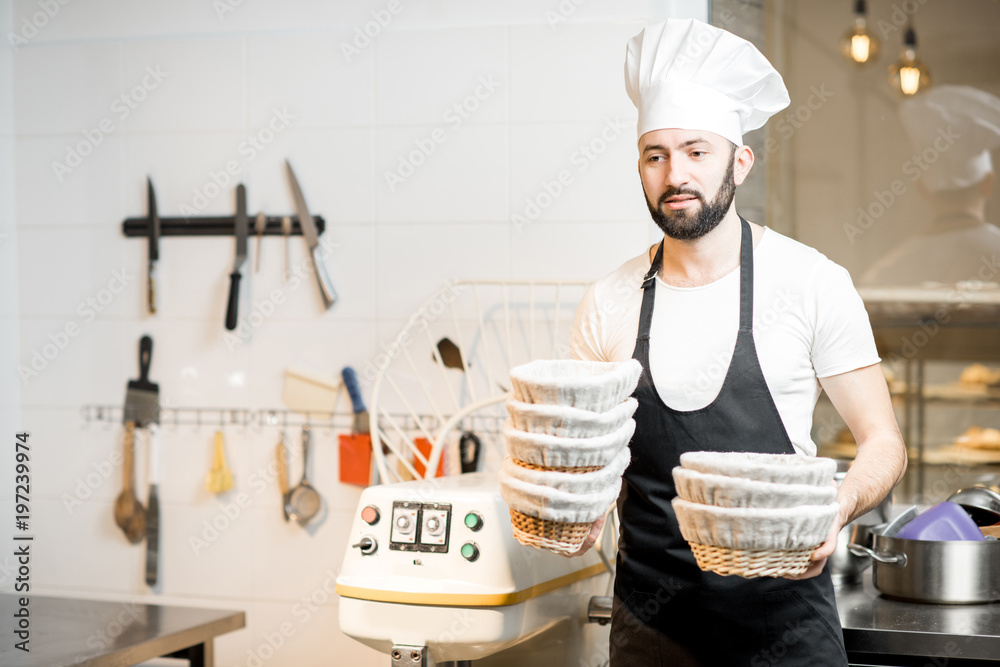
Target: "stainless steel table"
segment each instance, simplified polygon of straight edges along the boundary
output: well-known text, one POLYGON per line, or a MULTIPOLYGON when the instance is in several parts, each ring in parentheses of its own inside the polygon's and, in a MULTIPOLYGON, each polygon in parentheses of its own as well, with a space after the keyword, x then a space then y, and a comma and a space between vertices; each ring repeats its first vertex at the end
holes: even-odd
POLYGON ((837 588, 837 604, 844 631, 845 644, 852 665, 935 666, 946 664, 950 667, 983 664, 1000 664, 1000 602, 970 605, 939 605, 914 603, 891 600, 881 596, 871 582, 870 573, 866 573, 864 585, 837 588))
POLYGON ((55 667, 82 665, 93 667, 115 667, 133 665, 155 657, 168 656, 188 659, 193 667, 210 667, 214 664, 213 640, 216 636, 245 627, 245 613, 240 611, 177 607, 151 604, 29 596, 30 652, 25 653, 14 646, 20 640, 15 634, 14 614, 19 608, 17 594, 1 594, 0 599, 0 634, 0 665, 7 667, 55 667))

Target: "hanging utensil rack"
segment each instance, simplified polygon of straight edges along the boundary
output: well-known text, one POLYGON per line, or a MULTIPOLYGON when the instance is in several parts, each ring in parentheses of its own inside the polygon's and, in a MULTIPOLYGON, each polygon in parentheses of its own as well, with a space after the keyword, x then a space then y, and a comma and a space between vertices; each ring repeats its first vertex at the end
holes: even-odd
MULTIPOLYGON (((306 412, 272 408, 176 407, 160 406, 160 427, 168 432, 184 427, 193 427, 197 430, 230 427, 259 431, 265 428, 285 429, 305 426, 342 431, 350 431, 353 425, 354 414, 349 410, 330 412, 306 412)), ((87 404, 79 409, 85 427, 96 423, 109 428, 113 425, 121 425, 124 420, 123 406, 118 404, 87 404)), ((468 416, 458 428, 486 435, 500 435, 503 422, 508 418, 505 412, 501 414, 483 414, 468 416)), ((428 427, 436 429, 441 426, 436 417, 429 415, 413 415, 408 412, 391 416, 404 431, 419 432, 428 427)))

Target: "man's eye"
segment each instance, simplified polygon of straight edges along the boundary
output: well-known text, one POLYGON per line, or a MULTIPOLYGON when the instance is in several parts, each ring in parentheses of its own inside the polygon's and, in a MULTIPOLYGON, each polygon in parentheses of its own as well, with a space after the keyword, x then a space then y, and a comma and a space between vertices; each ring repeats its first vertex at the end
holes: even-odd
POLYGON ((652 162, 658 162, 663 160, 663 156, 655 155, 651 156, 650 155, 649 161, 652 162))
POLYGON ((705 151, 692 151, 691 156, 694 157, 701 157, 705 155, 705 151))

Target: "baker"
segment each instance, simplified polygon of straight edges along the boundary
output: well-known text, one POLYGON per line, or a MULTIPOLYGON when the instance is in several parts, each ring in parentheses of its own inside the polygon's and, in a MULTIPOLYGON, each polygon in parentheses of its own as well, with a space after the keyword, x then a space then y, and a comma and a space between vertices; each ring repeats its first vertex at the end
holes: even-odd
MULTIPOLYGON (((741 138, 790 103, 781 76, 754 46, 730 33, 695 20, 671 20, 647 27, 628 42, 625 66, 627 92, 638 109, 638 172, 651 215, 664 239, 592 286, 578 308, 571 338, 574 358, 605 361, 640 360, 644 370, 636 391, 636 429, 618 503, 621 528, 611 629, 612 667, 707 665, 731 667, 742 665, 822 666, 848 664, 827 564, 842 526, 876 506, 903 476, 906 457, 864 306, 846 271, 815 250, 737 215, 733 195, 753 167, 754 155, 741 138), (814 406, 821 390, 826 392, 858 442, 857 458, 838 490, 839 514, 825 542, 813 552, 811 566, 800 577, 746 579, 701 571, 681 534, 669 501, 675 496, 671 472, 684 451, 701 450, 817 454, 810 433, 814 406)), ((596 522, 581 553, 592 544, 604 520, 596 522)))
MULTIPOLYGON (((907 183, 915 181, 923 203, 915 221, 924 228, 909 229, 899 243, 861 276, 860 284, 884 286, 919 285, 926 282, 952 284, 968 281, 997 282, 999 273, 995 257, 1000 254, 1000 228, 986 221, 987 204, 994 190, 996 178, 990 152, 1000 147, 1000 98, 985 91, 967 86, 942 85, 903 101, 899 110, 899 120, 910 142, 911 156, 902 164, 907 183)), ((855 234, 859 229, 851 225, 844 228, 855 234)))

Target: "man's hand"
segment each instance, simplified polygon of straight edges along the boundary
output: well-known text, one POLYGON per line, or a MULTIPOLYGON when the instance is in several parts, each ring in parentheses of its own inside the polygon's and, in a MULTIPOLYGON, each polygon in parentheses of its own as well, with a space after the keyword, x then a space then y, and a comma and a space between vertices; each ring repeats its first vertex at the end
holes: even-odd
POLYGON ((839 512, 826 539, 820 546, 815 549, 810 558, 811 562, 807 570, 801 574, 795 575, 786 575, 786 578, 796 580, 812 578, 820 574, 825 566, 827 560, 834 552, 836 548, 839 534, 843 526, 842 519, 839 512))
POLYGON ((576 552, 569 554, 561 554, 569 558, 580 556, 587 552, 596 542, 606 521, 607 514, 604 514, 595 521, 592 526, 582 545, 576 552))
MULTIPOLYGON (((784 578, 796 580, 812 578, 820 574, 825 566, 827 559, 835 552, 839 534, 846 522, 844 509, 842 506, 835 518, 829 534, 824 542, 814 550, 810 557, 811 563, 806 571, 798 575, 788 575, 784 578)), ((831 485, 839 490, 837 481, 831 481, 831 485)))

